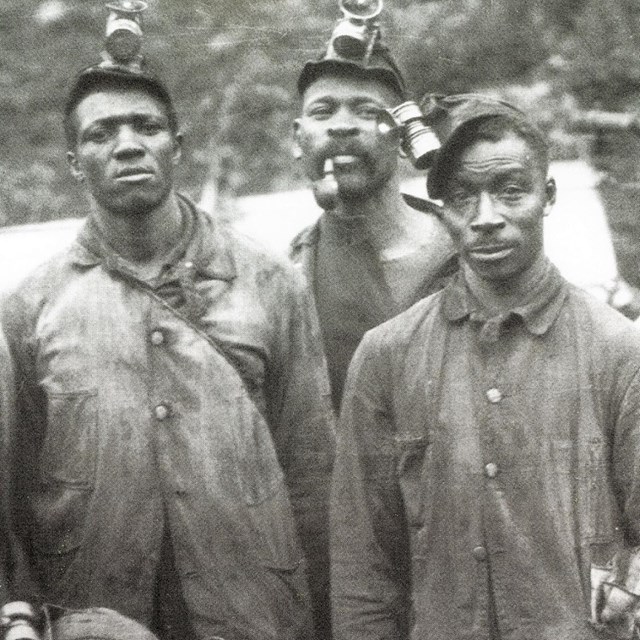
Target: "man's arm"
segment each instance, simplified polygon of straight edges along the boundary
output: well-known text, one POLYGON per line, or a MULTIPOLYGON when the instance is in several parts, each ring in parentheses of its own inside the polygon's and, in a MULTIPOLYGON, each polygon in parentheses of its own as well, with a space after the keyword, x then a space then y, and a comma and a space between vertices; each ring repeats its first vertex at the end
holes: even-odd
POLYGON ((392 408, 389 398, 393 392, 389 367, 380 349, 368 333, 356 352, 349 370, 338 430, 338 444, 331 499, 332 594, 334 633, 336 640, 401 640, 408 637, 410 597, 410 567, 408 533, 403 504, 396 473, 396 452, 392 408))
POLYGON ((0 539, 2 546, 0 553, 0 595, 3 603, 12 600, 26 600, 34 603, 39 601, 40 595, 21 533, 25 529, 20 520, 25 511, 23 486, 28 479, 20 472, 21 460, 33 458, 34 437, 29 436, 28 412, 26 406, 22 406, 20 399, 24 394, 26 385, 22 377, 21 358, 17 357, 18 345, 24 326, 24 319, 16 317, 20 306, 12 300, 0 303, 2 314, 2 329, 0 335, 0 539))
MULTIPOLYGON (((592 622, 597 625, 603 625, 618 633, 632 634, 636 619, 640 621, 640 371, 636 371, 621 397, 615 397, 615 415, 611 416, 613 441, 612 446, 611 468, 612 480, 621 513, 624 533, 623 546, 616 555, 606 566, 592 565, 591 577, 592 605, 592 622)), ((626 376, 620 375, 622 383, 626 376)))
POLYGON ((318 324, 312 302, 301 275, 289 267, 273 299, 274 325, 279 327, 273 361, 270 365, 267 386, 269 419, 276 448, 289 490, 299 535, 308 565, 310 586, 318 637, 329 637, 329 614, 328 504, 330 480, 335 452, 335 434, 334 415, 331 407, 329 386, 318 324))

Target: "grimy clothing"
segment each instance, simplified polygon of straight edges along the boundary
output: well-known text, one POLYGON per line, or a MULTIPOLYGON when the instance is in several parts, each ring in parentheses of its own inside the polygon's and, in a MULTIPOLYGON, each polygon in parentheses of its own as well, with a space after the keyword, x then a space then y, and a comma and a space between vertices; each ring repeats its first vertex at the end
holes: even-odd
POLYGON ((347 371, 351 359, 364 333, 403 311, 419 300, 440 289, 458 266, 453 247, 447 231, 434 213, 423 213, 432 219, 431 234, 425 233, 425 245, 411 254, 383 261, 368 238, 362 220, 339 220, 333 215, 324 213, 316 224, 305 230, 294 239, 291 249, 291 259, 301 266, 313 293, 321 329, 331 385, 334 410, 339 411, 347 371))
POLYGON ((302 279, 288 263, 276 260, 181 199, 186 228, 184 238, 157 277, 142 281, 134 267, 110 251, 89 221, 70 250, 47 263, 25 281, 2 305, 3 326, 14 363, 18 421, 6 436, 3 474, 10 479, 11 529, 18 533, 40 593, 22 593, 20 584, 12 583, 13 597, 34 598, 69 607, 109 607, 150 626, 152 622, 162 549, 170 548, 178 584, 195 638, 292 640, 311 637, 311 611, 303 549, 307 558, 311 590, 325 592, 328 576, 327 539, 328 483, 334 450, 332 416, 319 333, 302 279))
POLYGON ((497 317, 485 318, 459 273, 444 289, 367 334, 355 355, 349 372, 338 433, 338 447, 332 497, 332 588, 335 637, 340 640, 484 640, 586 640, 606 636, 590 613, 590 578, 593 568, 607 565, 618 553, 640 544, 640 333, 626 318, 565 282, 550 264, 545 278, 520 307, 497 317))

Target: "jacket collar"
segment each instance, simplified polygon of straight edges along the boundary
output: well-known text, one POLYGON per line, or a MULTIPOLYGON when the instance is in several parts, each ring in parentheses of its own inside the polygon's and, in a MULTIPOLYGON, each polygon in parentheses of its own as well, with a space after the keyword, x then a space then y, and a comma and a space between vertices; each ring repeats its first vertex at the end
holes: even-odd
MULTIPOLYGON (((504 319, 512 315, 521 318, 528 331, 535 335, 544 335, 554 323, 558 316, 563 305, 568 292, 566 282, 554 265, 547 261, 546 273, 538 285, 523 302, 500 316, 504 319)), ((468 319, 484 322, 492 320, 486 314, 479 303, 471 293, 466 284, 462 270, 460 270, 449 283, 443 293, 443 313, 450 322, 456 322, 468 319)))
MULTIPOLYGON (((198 273, 207 278, 229 281, 236 277, 236 267, 228 235, 207 213, 196 207, 194 203, 185 196, 178 194, 180 206, 188 221, 184 232, 175 249, 167 258, 166 268, 172 268, 180 263, 191 266, 198 273)), ((135 266, 114 252, 104 241, 96 224, 90 218, 85 221, 71 249, 71 263, 78 267, 90 267, 103 264, 107 269, 135 274, 135 266)))

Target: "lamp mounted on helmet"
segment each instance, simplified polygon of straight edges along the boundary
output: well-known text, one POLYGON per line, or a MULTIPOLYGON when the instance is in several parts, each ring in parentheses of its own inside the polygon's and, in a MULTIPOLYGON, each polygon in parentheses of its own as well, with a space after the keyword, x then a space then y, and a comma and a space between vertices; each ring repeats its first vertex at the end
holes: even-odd
POLYGON ((382 11, 383 5, 383 0, 339 0, 339 5, 343 15, 334 28, 329 45, 328 55, 334 54, 342 58, 367 61, 380 34, 380 30, 378 17, 382 11))
POLYGON ((106 7, 109 11, 106 27, 105 51, 103 52, 104 64, 108 65, 129 67, 133 69, 139 69, 142 63, 142 57, 140 53, 142 46, 142 14, 148 5, 142 0, 119 0, 119 1, 107 3, 106 7))

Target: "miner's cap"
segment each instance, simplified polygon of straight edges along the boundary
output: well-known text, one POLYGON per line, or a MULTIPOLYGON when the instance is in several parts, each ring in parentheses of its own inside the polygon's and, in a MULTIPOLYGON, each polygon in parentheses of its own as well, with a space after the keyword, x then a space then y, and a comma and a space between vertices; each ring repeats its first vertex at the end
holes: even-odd
POLYGON ((430 198, 441 200, 451 168, 451 150, 464 136, 465 131, 471 122, 497 116, 504 116, 515 124, 523 124, 538 135, 543 142, 544 138, 524 112, 507 102, 479 94, 463 94, 447 96, 436 94, 426 94, 419 103, 425 118, 425 123, 432 127, 441 143, 441 147, 437 152, 427 178, 427 189, 430 198))
POLYGON ((65 105, 65 117, 67 117, 84 98, 84 97, 105 87, 140 88, 161 101, 166 106, 170 127, 174 132, 177 128, 177 117, 171 96, 166 86, 150 67, 145 65, 142 69, 136 69, 123 65, 101 63, 87 67, 78 73, 68 93, 65 105))
POLYGON ((325 74, 338 73, 346 73, 353 74, 366 79, 377 79, 392 87, 403 99, 405 95, 405 85, 403 77, 388 48, 377 41, 368 59, 363 60, 341 57, 336 54, 328 54, 324 52, 321 58, 306 62, 298 79, 297 86, 298 92, 302 96, 308 87, 319 78, 325 74))

